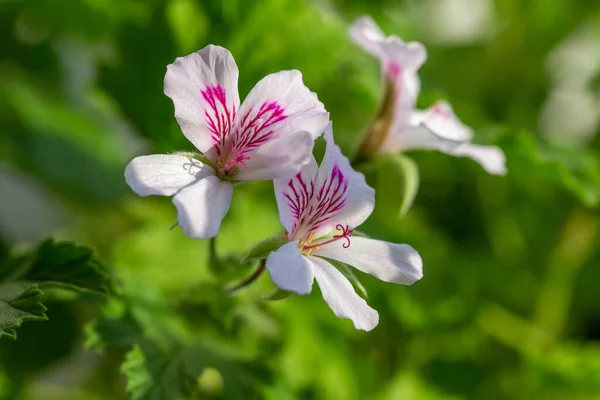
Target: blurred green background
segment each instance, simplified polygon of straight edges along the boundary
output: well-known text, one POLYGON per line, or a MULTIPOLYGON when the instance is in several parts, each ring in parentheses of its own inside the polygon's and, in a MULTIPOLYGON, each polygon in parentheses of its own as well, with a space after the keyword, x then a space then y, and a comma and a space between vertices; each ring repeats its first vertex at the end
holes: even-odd
POLYGON ((586 0, 320 0, 202 0, 1 0, 0 9, 0 259, 49 237, 91 245, 115 276, 123 295, 105 301, 83 295, 76 301, 60 293, 48 293, 48 322, 26 322, 18 331, 18 339, 0 341, 0 399, 120 399, 124 398, 357 399, 600 399, 600 261, 597 205, 600 199, 600 3, 586 0), (261 299, 273 289, 267 275, 235 296, 222 294, 222 284, 244 278, 254 266, 236 264, 237 258, 257 242, 281 231, 270 182, 255 182, 238 188, 216 244, 221 260, 218 267, 210 269, 208 243, 186 238, 179 229, 168 230, 177 216, 169 198, 137 198, 124 183, 123 168, 135 155, 191 150, 174 119, 172 102, 161 92, 167 64, 212 42, 230 49, 239 67, 242 99, 263 75, 285 69, 299 69, 331 114, 337 143, 349 154, 375 110, 381 90, 378 62, 347 40, 346 28, 359 15, 370 13, 386 32, 426 44, 430 58, 420 72, 424 88, 418 103, 424 108, 437 98, 447 99, 460 117, 477 131, 475 142, 501 145, 508 158, 508 176, 490 177, 474 162, 432 152, 410 153, 420 166, 421 186, 414 205, 405 219, 394 216, 402 194, 396 177, 385 171, 367 178, 378 189, 377 208, 362 230, 374 237, 413 245, 423 257, 425 278, 410 287, 390 285, 360 274, 369 295, 368 303, 380 312, 380 325, 369 333, 354 330, 350 321, 337 319, 318 293, 270 302, 261 299))

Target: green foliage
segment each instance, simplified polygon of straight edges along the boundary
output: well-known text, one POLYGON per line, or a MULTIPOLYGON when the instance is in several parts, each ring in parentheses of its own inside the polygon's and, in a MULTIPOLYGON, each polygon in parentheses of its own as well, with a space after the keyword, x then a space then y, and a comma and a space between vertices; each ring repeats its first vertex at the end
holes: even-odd
MULTIPOLYGON (((596 123, 600 76, 593 49, 598 48, 599 4, 584 0, 482 1, 465 11, 454 7, 467 2, 323 0, 202 1, 66 0, 59 2, 17 0, 0 2, 1 57, 0 80, 0 337, 18 337, 18 341, 0 340, 0 400, 119 400, 129 398, 239 398, 339 400, 386 399, 421 400, 444 399, 502 400, 506 399, 577 400, 598 398, 599 257, 600 141, 596 123), (211 43, 229 48, 238 64, 241 99, 265 75, 285 69, 297 69, 331 114, 336 142, 348 156, 375 111, 381 94, 380 63, 348 40, 346 29, 361 14, 371 14, 385 32, 425 43, 429 58, 419 73, 422 89, 418 108, 428 107, 434 100, 447 99, 459 117, 475 130, 475 143, 499 145, 508 157, 507 177, 488 176, 474 161, 428 151, 388 158, 365 174, 376 191, 376 212, 354 234, 415 246, 424 259, 424 279, 409 287, 383 283, 343 265, 337 265, 380 316, 380 325, 370 333, 356 331, 349 321, 336 319, 316 289, 309 296, 292 296, 273 287, 267 272, 232 295, 223 289, 246 278, 261 258, 284 243, 270 181, 236 186, 232 206, 213 244, 186 238, 178 228, 169 230, 177 214, 168 198, 137 198, 123 181, 124 165, 136 155, 195 151, 173 118, 173 104, 161 91, 167 63, 211 43), (88 244, 98 250, 121 285, 116 290, 88 248, 61 242, 45 242, 39 249, 25 252, 26 246, 48 236, 88 244), (551 112, 563 116, 554 140, 543 127, 550 100, 560 98, 565 103, 551 112), (43 320, 48 315, 46 324, 21 323, 29 319, 43 320), (82 329, 87 347, 96 353, 81 349, 82 329)), ((320 159, 323 141, 317 141, 315 155, 320 159)))
POLYGON ((136 400, 151 399, 162 400, 182 398, 204 399, 208 391, 211 395, 224 396, 229 399, 259 399, 265 371, 256 367, 238 355, 227 354, 213 344, 208 345, 196 344, 189 345, 166 352, 161 351, 151 345, 144 344, 134 346, 127 354, 121 368, 127 379, 126 390, 131 394, 131 398, 136 400), (208 368, 219 373, 214 376, 202 379, 202 375, 208 368), (222 379, 222 388, 220 384, 222 379))
POLYGON ((410 158, 400 154, 381 157, 383 158, 377 161, 377 178, 376 195, 378 203, 384 203, 383 207, 388 215, 397 215, 401 217, 405 216, 411 207, 416 197, 419 187, 419 172, 417 164, 410 158))
POLYGON ((508 168, 524 172, 531 172, 532 176, 538 175, 556 184, 564 187, 575 195, 586 205, 591 207, 596 206, 600 203, 600 160, 596 153, 581 149, 555 146, 535 140, 533 136, 525 133, 504 138, 501 142, 509 157, 508 168))
POLYGON ((275 251, 288 242, 288 241, 285 235, 276 235, 260 242, 250 249, 243 257, 241 261, 243 263, 254 261, 259 259, 266 258, 271 252, 275 251))
POLYGON ((113 292, 113 287, 105 269, 95 257, 91 249, 71 243, 57 243, 52 240, 46 240, 38 248, 31 252, 5 261, 0 266, 0 337, 5 336, 12 339, 16 339, 16 333, 14 329, 20 326, 24 321, 33 320, 46 320, 45 307, 41 302, 42 291, 39 289, 61 288, 80 292, 107 295, 113 292))
POLYGON ((39 289, 32 287, 20 292, 16 298, 13 293, 6 291, 4 287, 0 287, 0 338, 5 337, 13 340, 17 338, 16 329, 25 321, 42 321, 48 319, 45 313, 46 308, 40 301, 42 293, 39 289))

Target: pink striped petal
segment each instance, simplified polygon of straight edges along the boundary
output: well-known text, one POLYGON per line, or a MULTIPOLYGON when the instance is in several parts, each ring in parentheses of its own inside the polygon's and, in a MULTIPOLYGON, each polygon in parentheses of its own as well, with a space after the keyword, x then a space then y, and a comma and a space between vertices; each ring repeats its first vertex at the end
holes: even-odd
MULTIPOLYGON (((300 71, 292 70, 270 74, 257 83, 242 104, 236 121, 231 146, 251 159, 256 150, 267 143, 291 135, 298 135, 308 131, 314 139, 320 135, 328 122, 329 117, 322 103, 318 100, 316 95, 305 86, 300 71)), ((289 152, 298 151, 297 149, 289 148, 289 152)))
POLYGON ((331 123, 324 134, 327 144, 326 152, 323 161, 318 169, 314 160, 303 168, 299 174, 289 180, 279 180, 275 182, 275 189, 281 222, 287 230, 291 239, 302 241, 310 237, 316 238, 340 230, 340 226, 344 229, 349 230, 361 224, 372 212, 374 205, 374 191, 366 183, 364 175, 353 170, 348 159, 342 155, 341 151, 333 141, 331 123))
POLYGON ((199 150, 214 161, 221 151, 233 128, 237 111, 240 103, 237 85, 239 72, 235 62, 230 52, 220 46, 209 45, 199 51, 177 59, 167 67, 164 83, 165 94, 172 99, 175 107, 175 116, 184 134, 194 145, 199 150))

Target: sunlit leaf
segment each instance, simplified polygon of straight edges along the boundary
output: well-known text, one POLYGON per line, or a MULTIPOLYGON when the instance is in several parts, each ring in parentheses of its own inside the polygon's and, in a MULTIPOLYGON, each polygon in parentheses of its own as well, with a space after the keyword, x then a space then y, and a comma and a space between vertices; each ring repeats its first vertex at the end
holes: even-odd
POLYGON ((376 201, 378 206, 383 207, 382 211, 389 215, 395 215, 404 216, 410 209, 416 197, 419 186, 419 169, 415 162, 411 159, 401 154, 385 156, 378 162, 376 196, 376 201))
POLYGON ((243 263, 244 263, 259 259, 266 258, 271 252, 275 251, 283 245, 287 243, 287 238, 283 235, 277 235, 270 238, 266 239, 262 241, 256 245, 245 254, 241 261, 243 263))

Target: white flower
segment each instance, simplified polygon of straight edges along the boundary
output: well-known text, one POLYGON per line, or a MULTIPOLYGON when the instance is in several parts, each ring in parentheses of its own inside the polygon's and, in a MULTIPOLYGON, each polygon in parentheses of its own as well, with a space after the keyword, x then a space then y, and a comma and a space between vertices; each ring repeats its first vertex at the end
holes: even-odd
POLYGON ((356 294, 350 282, 327 259, 338 260, 384 281, 409 285, 422 277, 422 261, 418 253, 409 245, 392 243, 361 237, 352 237, 352 230, 368 218, 374 208, 374 190, 367 185, 363 175, 353 170, 348 160, 334 143, 331 124, 324 134, 327 144, 325 156, 319 168, 313 158, 294 178, 274 181, 276 197, 281 222, 287 231, 289 242, 268 256, 266 266, 273 280, 281 289, 307 295, 311 290, 313 281, 316 277, 324 299, 338 317, 352 320, 356 328, 368 331, 378 324, 378 313, 356 294))
POLYGON ((380 60, 382 68, 384 95, 377 119, 361 149, 368 158, 376 154, 421 149, 434 149, 451 155, 470 157, 479 163, 488 173, 502 175, 506 173, 505 156, 500 148, 493 146, 481 146, 472 144, 473 130, 458 120, 448 103, 438 101, 425 111, 416 110, 415 106, 420 87, 420 83, 417 72, 426 59, 426 49, 418 42, 405 43, 395 35, 387 37, 370 17, 365 16, 358 19, 349 29, 350 38, 366 51, 380 60))
POLYGON ((167 69, 164 82, 164 93, 173 100, 176 118, 186 138, 209 160, 211 165, 205 164, 196 159, 179 155, 153 155, 137 157, 125 169, 126 181, 136 193, 142 196, 155 195, 171 196, 178 212, 177 221, 186 235, 199 239, 214 237, 218 232, 222 220, 229 208, 232 195, 232 181, 290 178, 311 160, 314 141, 322 132, 329 119, 323 105, 303 83, 301 73, 296 70, 280 72, 268 75, 256 84, 241 106, 237 86, 239 72, 231 53, 222 47, 210 45, 199 51, 177 59, 167 69))

